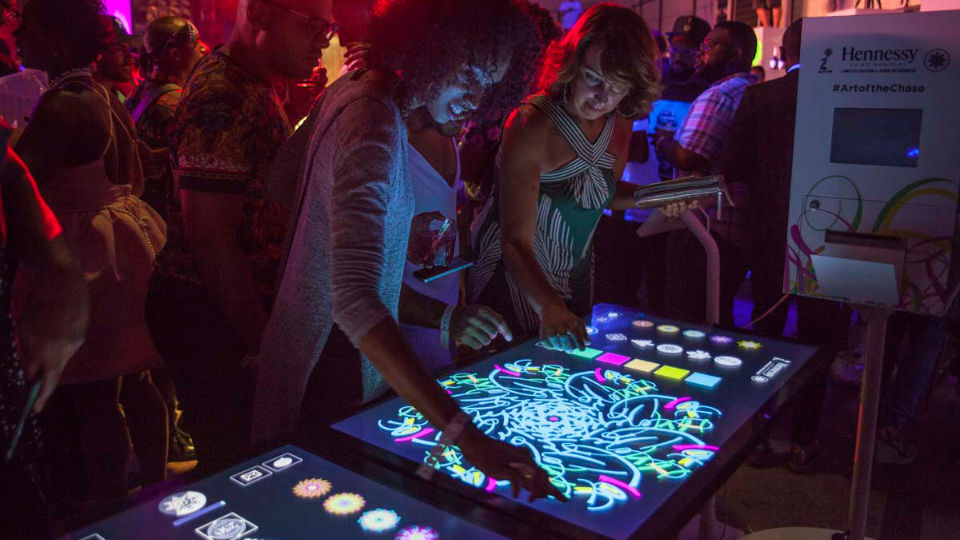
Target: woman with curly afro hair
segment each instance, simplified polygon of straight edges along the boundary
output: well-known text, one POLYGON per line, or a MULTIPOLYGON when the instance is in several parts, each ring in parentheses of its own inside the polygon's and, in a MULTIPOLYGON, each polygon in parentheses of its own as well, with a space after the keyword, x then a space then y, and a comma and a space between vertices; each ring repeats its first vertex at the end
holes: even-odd
MULTIPOLYGON (((299 164, 302 174, 288 233, 289 248, 276 299, 258 358, 253 433, 261 442, 297 429, 303 397, 315 365, 321 375, 312 389, 318 398, 305 408, 305 437, 321 433, 311 427, 313 423, 328 423, 392 388, 461 448, 469 461, 489 476, 510 480, 516 489, 526 488, 533 497, 562 497, 528 451, 485 436, 440 386, 405 339, 396 320, 414 203, 407 153, 407 120, 425 115, 431 123, 446 130, 461 125, 482 103, 492 107, 509 106, 526 87, 530 63, 537 50, 537 31, 515 0, 382 0, 374 7, 370 30, 369 68, 350 72, 325 90, 301 131, 308 135, 290 140, 292 146, 309 140, 299 164)), ((424 310, 422 321, 452 334, 451 309, 424 310)))
MULTIPOLYGON (((468 277, 468 300, 490 306, 505 316, 509 325, 524 334, 538 333, 551 347, 567 350, 583 347, 588 339, 582 318, 592 306, 592 237, 604 208, 621 210, 635 206, 634 187, 620 180, 627 158, 633 118, 647 113, 660 91, 657 46, 643 19, 631 9, 605 2, 589 8, 568 33, 550 48, 538 83, 539 91, 514 110, 505 127, 499 158, 499 185, 475 225, 473 246, 478 258, 468 277)), ((677 205, 664 209, 670 216, 680 213, 677 205)))
MULTIPOLYGON (((32 0, 23 6, 22 21, 15 33, 26 66, 45 71, 50 78, 49 90, 41 96, 15 149, 35 177, 41 193, 63 226, 65 241, 81 262, 91 297, 90 326, 86 341, 67 364, 58 390, 44 412, 43 420, 47 441, 55 450, 52 476, 58 484, 53 492, 73 504, 94 503, 109 504, 124 500, 127 493, 128 430, 147 485, 164 479, 167 454, 167 418, 164 404, 150 378, 149 370, 163 365, 145 324, 145 298, 154 260, 166 239, 166 225, 156 212, 136 197, 143 189, 143 176, 133 122, 120 101, 93 78, 90 67, 107 44, 108 32, 101 20, 103 5, 97 0, 32 0)), ((14 305, 36 293, 35 276, 22 271, 17 277, 14 305)))

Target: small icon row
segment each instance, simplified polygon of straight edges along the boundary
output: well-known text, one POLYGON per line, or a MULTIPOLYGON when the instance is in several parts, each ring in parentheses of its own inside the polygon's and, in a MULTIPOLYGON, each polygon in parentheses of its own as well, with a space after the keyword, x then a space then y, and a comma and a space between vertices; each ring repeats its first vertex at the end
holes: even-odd
POLYGON ((302 462, 302 458, 290 453, 285 453, 268 460, 262 463, 230 476, 230 480, 243 487, 247 487, 276 473, 278 473, 290 468, 302 462))

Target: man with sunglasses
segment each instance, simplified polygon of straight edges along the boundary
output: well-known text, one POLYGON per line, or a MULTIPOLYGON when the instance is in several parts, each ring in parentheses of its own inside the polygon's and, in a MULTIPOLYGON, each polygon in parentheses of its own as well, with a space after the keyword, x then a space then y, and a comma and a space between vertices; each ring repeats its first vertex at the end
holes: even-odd
POLYGON ((242 358, 256 351, 272 300, 286 222, 286 209, 263 197, 263 180, 280 146, 292 130, 273 85, 276 81, 308 79, 336 29, 331 19, 331 0, 240 0, 236 25, 228 41, 202 59, 187 80, 170 135, 171 160, 182 212, 168 220, 171 233, 165 258, 174 262, 166 276, 154 281, 147 310, 166 325, 161 340, 167 344, 164 356, 177 385, 194 440, 201 472, 213 472, 233 463, 243 446, 244 407, 249 389, 242 358))

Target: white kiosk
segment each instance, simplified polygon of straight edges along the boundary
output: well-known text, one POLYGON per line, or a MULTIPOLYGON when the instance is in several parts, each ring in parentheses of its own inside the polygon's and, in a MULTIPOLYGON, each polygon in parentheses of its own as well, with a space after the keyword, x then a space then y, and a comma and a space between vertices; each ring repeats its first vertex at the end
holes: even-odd
POLYGON ((788 232, 785 292, 855 303, 868 322, 868 347, 863 380, 848 533, 834 536, 857 540, 864 539, 879 396, 886 317, 895 309, 940 316, 950 301, 958 276, 951 275, 952 242, 957 231, 957 198, 960 173, 960 10, 934 13, 904 13, 809 19, 804 22, 788 232))

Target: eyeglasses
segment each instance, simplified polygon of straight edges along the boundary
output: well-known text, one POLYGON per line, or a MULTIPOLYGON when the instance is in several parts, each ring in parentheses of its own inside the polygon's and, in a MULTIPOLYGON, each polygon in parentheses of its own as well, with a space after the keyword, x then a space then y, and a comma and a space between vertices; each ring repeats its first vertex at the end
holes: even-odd
POLYGON ((272 0, 260 0, 265 3, 281 9, 285 11, 307 25, 313 36, 321 34, 329 42, 340 28, 337 23, 328 21, 322 17, 312 16, 286 6, 272 0))
POLYGON ((729 45, 725 42, 711 38, 706 38, 703 42, 700 47, 701 51, 707 51, 712 49, 718 46, 725 46, 729 45))

